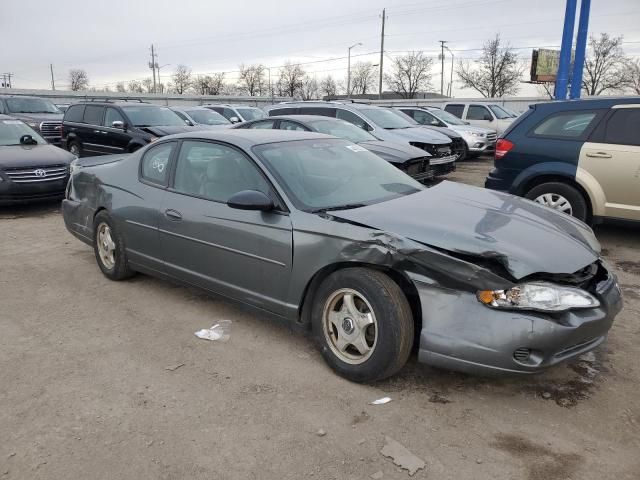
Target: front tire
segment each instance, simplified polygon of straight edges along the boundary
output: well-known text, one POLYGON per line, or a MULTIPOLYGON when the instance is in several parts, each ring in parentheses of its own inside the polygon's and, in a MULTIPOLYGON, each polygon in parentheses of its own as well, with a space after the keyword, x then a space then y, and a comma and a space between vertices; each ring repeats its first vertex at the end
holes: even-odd
POLYGON ((384 273, 366 268, 350 268, 335 272, 325 279, 314 296, 312 315, 313 333, 325 360, 333 370, 343 377, 356 382, 373 382, 392 376, 404 366, 410 354, 414 336, 413 316, 408 302, 400 287, 384 273))
POLYGON ((76 141, 72 141, 71 143, 70 141, 68 148, 69 152, 79 158, 82 156, 82 148, 80 144, 76 141))
POLYGON ((115 224, 109 214, 105 211, 101 211, 96 216, 94 222, 94 251, 98 265, 105 276, 110 279, 116 281, 123 280, 132 276, 135 273, 129 268, 126 253, 124 241, 122 237, 115 228, 115 224))
POLYGON ((569 214, 582 221, 586 221, 588 216, 588 205, 583 195, 574 187, 566 183, 560 182, 547 182, 534 187, 525 194, 525 198, 554 209, 563 213, 569 214))

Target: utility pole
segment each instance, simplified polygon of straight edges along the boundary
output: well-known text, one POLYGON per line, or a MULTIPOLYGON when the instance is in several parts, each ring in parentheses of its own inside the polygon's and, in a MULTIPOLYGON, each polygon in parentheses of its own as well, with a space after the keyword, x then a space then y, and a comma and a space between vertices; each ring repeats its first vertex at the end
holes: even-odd
POLYGON ((582 0, 580 10, 577 38, 576 39, 576 45, 573 71, 570 88, 570 99, 579 99, 581 95, 583 71, 585 59, 590 9, 591 0, 582 0))
POLYGON ((11 77, 15 75, 11 73, 3 73, 4 81, 4 87, 7 88, 12 88, 11 77))
POLYGON ((154 46, 155 45, 151 44, 151 61, 149 64, 149 68, 151 68, 153 73, 153 90, 154 94, 157 93, 156 78, 156 66, 157 68, 156 55, 154 50, 154 46))
POLYGON ((383 69, 384 47, 385 27, 386 13, 386 9, 383 9, 382 14, 381 38, 380 60, 379 83, 379 99, 382 99, 382 95, 383 69))
POLYGON ((2 86, 3 88, 7 88, 6 77, 6 73, 1 74, 3 75, 3 79, 2 86))
POLYGON ((53 91, 55 91, 55 83, 53 69, 53 65, 51 64, 50 63, 51 81, 51 86, 53 91))
POLYGON ((445 44, 448 42, 440 40, 441 46, 441 56, 440 54, 441 62, 441 95, 444 95, 444 61, 445 57, 444 54, 445 44))
POLYGON ((571 60, 571 54, 573 38, 577 0, 567 0, 566 4, 564 24, 562 38, 560 55, 555 87, 555 100, 565 100, 567 96, 567 89, 569 81, 569 72, 571 60))

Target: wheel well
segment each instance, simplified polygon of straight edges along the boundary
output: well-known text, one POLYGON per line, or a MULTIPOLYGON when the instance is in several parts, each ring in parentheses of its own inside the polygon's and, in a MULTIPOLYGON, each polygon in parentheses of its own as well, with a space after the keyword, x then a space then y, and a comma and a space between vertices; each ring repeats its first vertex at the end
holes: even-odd
POLYGON ((592 206, 590 198, 585 189, 573 179, 569 177, 561 175, 540 175, 542 176, 537 176, 523 184, 517 192, 518 195, 523 196, 529 191, 535 187, 544 183, 553 182, 564 183, 577 189, 581 194, 585 200, 588 209, 587 216, 589 220, 592 216, 592 206))
POLYGON ((336 271, 348 268, 354 268, 358 267, 374 269, 382 272, 389 276, 401 289, 405 295, 409 303, 412 312, 416 334, 419 333, 422 327, 422 316, 420 300, 418 292, 414 284, 406 275, 399 271, 383 266, 358 262, 343 262, 326 266, 316 273, 306 287, 304 293, 298 321, 304 325, 310 325, 311 319, 311 314, 315 293, 321 284, 328 276, 336 271))

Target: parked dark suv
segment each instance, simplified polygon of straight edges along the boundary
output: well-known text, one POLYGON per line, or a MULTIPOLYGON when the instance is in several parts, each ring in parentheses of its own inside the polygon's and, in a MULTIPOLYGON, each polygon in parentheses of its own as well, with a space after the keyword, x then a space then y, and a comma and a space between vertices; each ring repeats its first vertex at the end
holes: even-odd
POLYGON ((50 100, 42 98, 30 96, 6 95, 0 95, 0 114, 5 114, 17 119, 21 120, 37 132, 49 143, 59 145, 61 140, 61 125, 63 114, 50 100))
POLYGON ((607 218, 640 221, 640 97, 630 97, 557 102, 533 105, 510 126, 496 143, 495 166, 484 183, 487 188, 517 194, 585 221, 597 221, 607 218))
POLYGON ((126 153, 130 153, 165 135, 201 130, 201 128, 186 125, 184 120, 169 108, 142 102, 112 101, 95 101, 71 105, 65 113, 62 125, 62 145, 76 156, 126 153))

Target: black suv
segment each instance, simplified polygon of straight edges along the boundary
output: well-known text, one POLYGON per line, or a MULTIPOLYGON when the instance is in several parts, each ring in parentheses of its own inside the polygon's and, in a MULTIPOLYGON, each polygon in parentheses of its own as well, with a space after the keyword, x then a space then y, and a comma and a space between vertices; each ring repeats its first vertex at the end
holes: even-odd
POLYGON ((202 129, 187 125, 177 114, 167 107, 140 102, 120 101, 93 101, 71 105, 65 113, 62 125, 62 146, 79 157, 85 154, 92 155, 131 153, 163 136, 202 129))
POLYGON ((6 95, 0 95, 0 114, 5 114, 17 119, 21 120, 35 130, 49 143, 59 145, 61 138, 61 125, 63 114, 50 100, 42 98, 30 96, 6 95))

